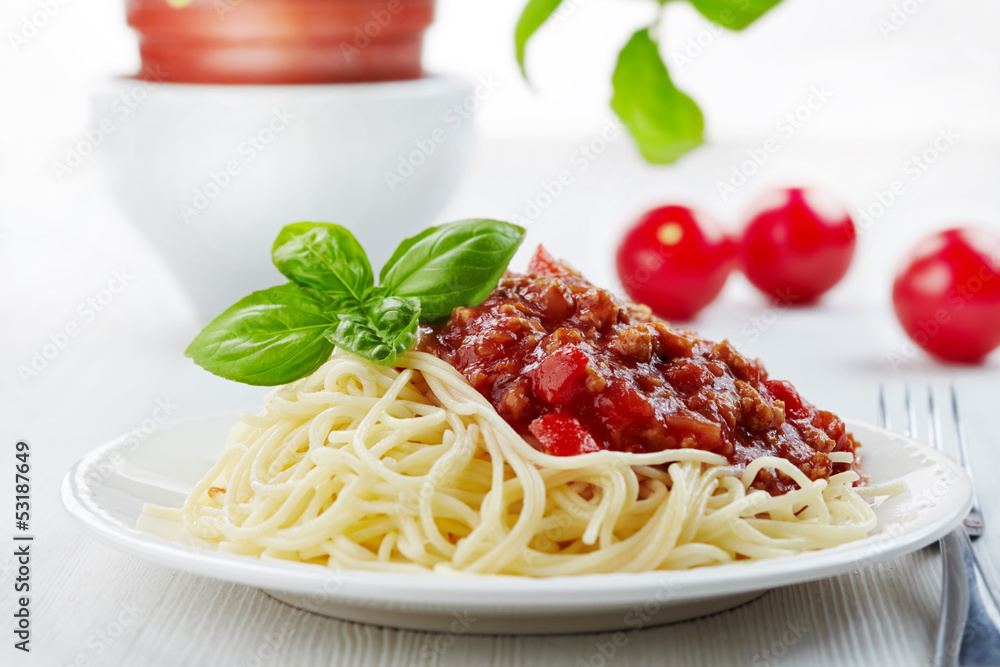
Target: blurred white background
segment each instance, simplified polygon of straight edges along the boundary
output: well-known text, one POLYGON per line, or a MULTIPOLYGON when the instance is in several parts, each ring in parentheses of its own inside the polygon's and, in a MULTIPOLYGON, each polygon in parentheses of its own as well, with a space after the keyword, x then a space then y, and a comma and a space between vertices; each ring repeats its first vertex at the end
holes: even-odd
MULTIPOLYGON (((901 172, 909 156, 927 148, 941 128, 952 128, 960 140, 882 222, 906 215, 908 229, 923 228, 924 218, 999 217, 992 186, 999 175, 993 147, 1000 138, 1000 4, 986 0, 787 0, 741 34, 715 28, 684 2, 669 6, 662 33, 663 51, 676 83, 699 102, 705 113, 710 147, 685 158, 678 167, 643 169, 627 140, 612 148, 654 184, 646 197, 637 193, 615 204, 626 218, 651 200, 683 195, 706 204, 732 226, 742 206, 771 182, 818 180, 844 193, 858 209, 866 206, 901 172), (789 138, 781 140, 781 151, 735 196, 723 202, 717 187, 746 156, 743 152, 778 134, 776 126, 808 100, 814 85, 830 95, 789 138), (735 149, 715 156, 713 149, 735 149)), ((528 65, 535 91, 518 76, 513 53, 513 26, 521 7, 521 0, 438 0, 437 21, 426 36, 425 65, 429 72, 458 73, 470 80, 489 75, 499 86, 479 108, 480 159, 464 190, 482 205, 481 170, 508 179, 487 188, 506 210, 477 212, 510 216, 523 208, 522 199, 572 154, 574 140, 590 141, 609 119, 610 76, 618 50, 634 29, 650 21, 654 3, 640 0, 571 0, 529 44, 528 65), (527 174, 492 153, 492 149, 526 155, 527 174), (563 141, 569 152, 542 153, 563 141), (523 151, 511 144, 529 142, 523 151)), ((124 23, 124 0, 51 0, 59 11, 27 41, 13 43, 39 11, 41 0, 6 0, 0 14, 0 187, 7 204, 38 190, 56 198, 82 180, 77 172, 60 182, 53 167, 90 126, 91 91, 112 76, 134 73, 139 66, 135 37, 124 23)), ((544 219, 559 219, 564 213, 556 206, 544 219)), ((606 219, 600 224, 620 227, 619 219, 606 219)), ((460 195, 453 211, 467 210, 460 195)))
MULTIPOLYGON (((999 139, 1000 79, 1000 5, 988 0, 786 0, 757 23, 741 33, 717 30, 685 2, 670 7, 664 22, 663 47, 676 82, 703 105, 713 141, 739 141, 769 130, 787 107, 797 106, 811 84, 825 82, 836 96, 799 138, 891 140, 909 139, 926 128, 943 123, 960 123, 970 138, 999 139)), ((565 9, 535 37, 529 48, 529 70, 538 93, 534 95, 518 76, 513 51, 513 27, 522 5, 521 0, 438 0, 436 22, 427 35, 425 66, 431 72, 455 72, 473 79, 489 72, 501 82, 501 89, 482 110, 480 128, 486 136, 533 136, 572 135, 591 130, 604 119, 615 55, 632 31, 651 20, 654 3, 637 0, 566 0, 565 9)), ((109 76, 134 73, 139 68, 136 41, 124 20, 124 0, 63 0, 56 14, 23 45, 11 45, 10 34, 22 34, 24 20, 39 12, 40 0, 6 0, 0 14, 0 85, 3 91, 3 164, 20 170, 45 165, 52 157, 41 152, 45 141, 54 153, 86 127, 90 90, 109 76)))

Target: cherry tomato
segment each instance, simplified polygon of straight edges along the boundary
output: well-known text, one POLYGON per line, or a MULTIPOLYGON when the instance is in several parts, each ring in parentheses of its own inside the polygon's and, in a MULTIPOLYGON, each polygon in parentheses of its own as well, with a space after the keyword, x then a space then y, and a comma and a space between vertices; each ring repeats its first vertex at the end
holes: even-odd
POLYGON ((1000 345, 1000 236, 975 228, 953 228, 928 237, 918 244, 897 275, 893 287, 893 303, 899 321, 910 338, 926 351, 944 360, 969 363, 979 362, 1000 345))
POLYGON ((735 264, 735 245, 714 222, 684 206, 670 205, 648 211, 625 236, 617 252, 617 272, 626 292, 635 301, 646 304, 658 315, 667 319, 687 320, 693 317, 719 294, 735 264))
POLYGON ((827 194, 814 190, 791 188, 777 191, 769 195, 758 204, 757 212, 746 226, 740 250, 742 268, 750 282, 770 298, 786 305, 803 305, 812 303, 841 280, 846 273, 853 257, 856 240, 855 226, 846 209, 827 194))

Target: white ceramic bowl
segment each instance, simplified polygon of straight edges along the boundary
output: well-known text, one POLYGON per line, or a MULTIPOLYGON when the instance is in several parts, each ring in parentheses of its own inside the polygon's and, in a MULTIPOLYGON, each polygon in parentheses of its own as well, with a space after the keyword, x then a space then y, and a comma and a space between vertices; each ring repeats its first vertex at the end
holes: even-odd
POLYGON ((369 253, 376 272, 400 240, 431 222, 455 189, 472 150, 473 132, 470 110, 477 106, 476 89, 467 81, 446 77, 430 77, 420 80, 384 83, 272 86, 167 84, 123 78, 110 82, 95 98, 93 126, 104 133, 102 151, 113 191, 125 211, 161 251, 189 293, 202 317, 206 320, 251 291, 273 285, 283 280, 270 263, 270 246, 282 225, 303 220, 337 222, 352 230, 369 253))

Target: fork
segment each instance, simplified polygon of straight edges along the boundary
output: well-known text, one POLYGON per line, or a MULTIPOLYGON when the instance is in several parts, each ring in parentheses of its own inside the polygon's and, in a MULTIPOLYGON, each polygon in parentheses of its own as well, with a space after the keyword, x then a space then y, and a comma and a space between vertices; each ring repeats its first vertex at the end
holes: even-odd
MULTIPOLYGON (((973 505, 962 525, 939 541, 943 562, 942 610, 937 634, 933 663, 934 667, 963 667, 1000 665, 1000 608, 972 548, 970 537, 979 537, 984 528, 980 506, 973 486, 973 505)), ((960 463, 969 477, 973 478, 965 431, 961 419, 955 385, 950 385, 951 417, 954 423, 960 463)), ((928 385, 928 398, 929 444, 943 453, 942 420, 933 387, 928 385)), ((914 439, 918 437, 917 413, 909 384, 904 389, 905 422, 903 434, 914 439)), ((879 421, 882 428, 891 428, 887 405, 885 385, 881 383, 879 391, 879 421)))

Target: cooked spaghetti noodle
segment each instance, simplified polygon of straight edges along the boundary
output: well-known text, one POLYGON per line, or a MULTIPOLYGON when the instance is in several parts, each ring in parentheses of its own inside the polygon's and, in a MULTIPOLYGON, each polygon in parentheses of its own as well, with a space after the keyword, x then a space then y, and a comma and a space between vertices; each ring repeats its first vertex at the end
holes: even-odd
POLYGON ((761 456, 744 469, 734 468, 720 455, 691 448, 640 454, 604 451, 565 457, 541 453, 519 436, 452 366, 432 355, 411 351, 391 369, 339 352, 312 375, 272 392, 261 415, 244 417, 231 432, 226 450, 177 511, 148 505, 146 513, 182 520, 187 531, 223 551, 347 568, 401 572, 449 571, 545 576, 690 568, 748 558, 767 558, 829 547, 863 537, 876 526, 876 516, 852 485, 859 475, 849 470, 815 482, 783 458, 761 456), (755 476, 764 468, 776 469, 794 480, 798 489, 776 496, 750 488, 755 476))

